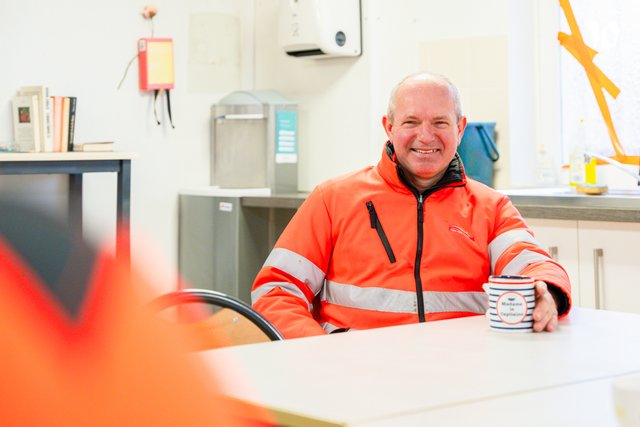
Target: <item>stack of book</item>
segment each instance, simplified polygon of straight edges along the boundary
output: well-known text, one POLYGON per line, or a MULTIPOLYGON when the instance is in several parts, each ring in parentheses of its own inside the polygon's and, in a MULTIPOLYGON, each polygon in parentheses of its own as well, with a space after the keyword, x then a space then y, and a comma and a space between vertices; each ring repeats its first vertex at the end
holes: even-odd
POLYGON ((113 151, 113 142, 97 142, 78 144, 74 144, 73 151, 90 152, 98 152, 113 151))
POLYGON ((41 86, 24 86, 19 89, 18 94, 12 99, 15 151, 26 152, 64 152, 73 150, 77 98, 73 96, 50 96, 48 87, 40 85, 41 86))

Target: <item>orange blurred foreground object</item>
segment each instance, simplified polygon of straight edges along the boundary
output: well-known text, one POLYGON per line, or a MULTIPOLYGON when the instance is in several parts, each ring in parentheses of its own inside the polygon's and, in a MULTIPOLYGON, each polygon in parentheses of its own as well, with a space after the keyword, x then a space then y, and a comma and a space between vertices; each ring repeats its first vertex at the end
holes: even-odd
POLYGON ((266 420, 259 425, 270 425, 270 415, 265 411, 228 402, 216 391, 218 387, 207 368, 186 357, 185 350, 192 344, 174 329, 168 328, 151 313, 139 299, 143 280, 107 254, 101 253, 95 257, 81 309, 75 318, 65 310, 23 259, 0 236, 0 379, 0 417, 2 426, 115 426, 120 425, 143 426, 236 426, 255 425, 246 419, 266 420))

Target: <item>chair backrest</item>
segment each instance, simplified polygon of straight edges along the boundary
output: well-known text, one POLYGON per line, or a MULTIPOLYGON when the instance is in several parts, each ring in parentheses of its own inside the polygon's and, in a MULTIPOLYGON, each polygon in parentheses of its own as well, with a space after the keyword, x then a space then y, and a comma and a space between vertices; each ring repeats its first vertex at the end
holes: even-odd
POLYGON ((194 338, 194 350, 203 350, 235 345, 281 340, 285 339, 276 328, 250 306, 236 298, 216 291, 201 289, 187 289, 160 296, 152 302, 152 308, 164 317, 171 316, 172 320, 177 321, 180 325, 190 329, 194 338))

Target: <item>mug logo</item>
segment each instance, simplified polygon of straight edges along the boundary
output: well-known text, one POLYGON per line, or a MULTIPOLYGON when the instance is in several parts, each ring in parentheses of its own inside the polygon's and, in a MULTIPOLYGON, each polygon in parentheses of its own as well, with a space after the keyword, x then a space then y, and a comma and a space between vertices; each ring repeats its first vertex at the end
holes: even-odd
POLYGON ((502 322, 508 325, 516 325, 520 323, 525 319, 528 310, 526 298, 518 292, 508 291, 499 296, 496 302, 496 313, 502 322))
POLYGON ((465 230, 460 227, 456 225, 450 225, 449 227, 449 231, 464 235, 472 241, 476 240, 474 238, 474 237, 465 230))

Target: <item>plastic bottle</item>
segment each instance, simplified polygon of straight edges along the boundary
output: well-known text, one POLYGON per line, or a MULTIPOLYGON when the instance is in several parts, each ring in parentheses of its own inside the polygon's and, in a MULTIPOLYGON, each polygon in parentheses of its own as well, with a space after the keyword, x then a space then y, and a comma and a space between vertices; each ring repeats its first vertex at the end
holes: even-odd
POLYGON ((553 163, 551 157, 544 144, 539 144, 538 149, 536 160, 536 184, 542 186, 552 186, 556 184, 556 175, 553 167, 553 163))
POLYGON ((570 185, 575 186, 585 183, 586 179, 585 166, 585 141, 586 133, 584 120, 581 119, 578 126, 572 152, 570 153, 569 162, 569 181, 570 185))
POLYGON ((596 170, 597 162, 596 158, 592 157, 589 160, 589 162, 585 164, 585 181, 587 184, 596 185, 597 183, 597 179, 596 170))

